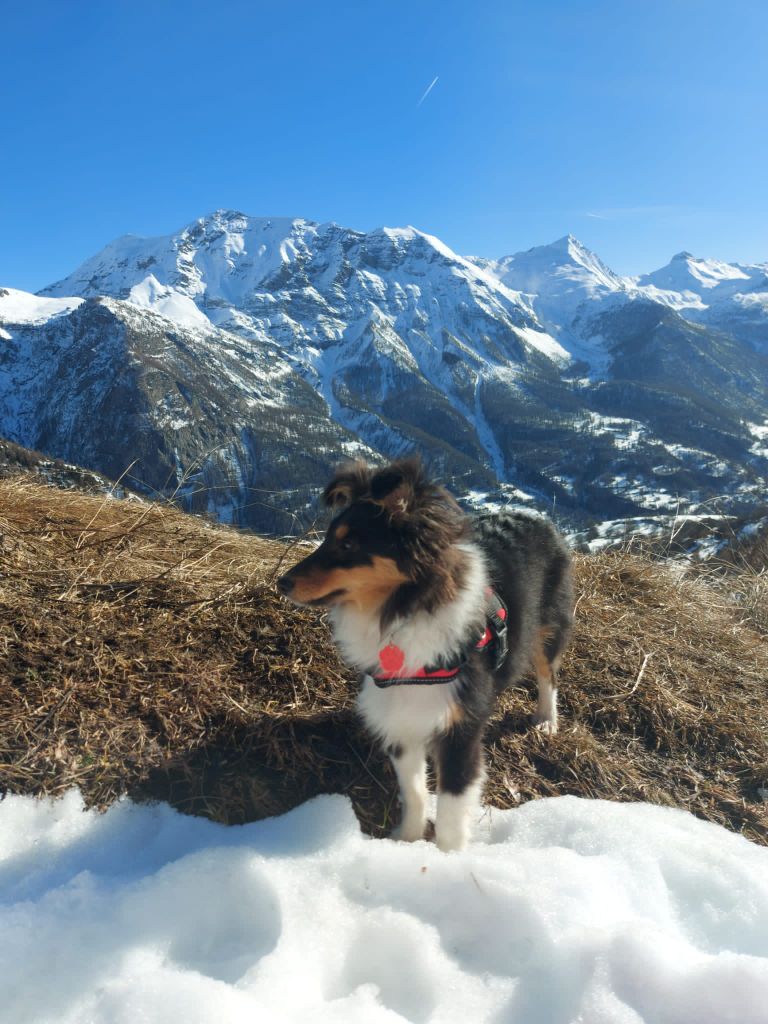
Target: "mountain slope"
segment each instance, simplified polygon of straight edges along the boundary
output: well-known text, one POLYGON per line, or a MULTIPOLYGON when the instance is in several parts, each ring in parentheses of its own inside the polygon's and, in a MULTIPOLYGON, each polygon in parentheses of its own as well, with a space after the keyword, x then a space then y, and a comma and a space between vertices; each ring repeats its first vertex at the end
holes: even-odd
POLYGON ((715 260, 698 258, 687 252, 680 252, 667 265, 654 272, 631 280, 630 285, 648 297, 672 307, 691 320, 716 328, 748 342, 760 353, 768 356, 768 263, 748 265, 730 264, 715 260))
POLYGON ((219 210, 168 237, 118 239, 38 297, 0 294, 0 434, 115 475, 138 457, 135 472, 148 489, 182 489, 190 508, 204 507, 226 519, 275 529, 275 517, 255 495, 261 490, 299 489, 276 500, 286 508, 303 509, 335 460, 352 453, 389 457, 416 446, 458 490, 479 501, 526 500, 559 507, 570 518, 616 518, 722 495, 736 503, 751 501, 768 474, 759 433, 768 419, 768 377, 765 358, 735 333, 695 321, 615 274, 573 237, 497 261, 463 258, 434 237, 412 228, 363 232, 304 220, 254 218, 219 210))
POLYGON ((594 310, 611 308, 626 297, 627 285, 573 236, 568 235, 552 243, 494 261, 479 261, 499 282, 528 296, 532 307, 540 321, 562 344, 573 359, 584 362, 599 374, 605 371, 611 361, 605 339, 591 331, 583 329, 583 322, 594 310))
POLYGON ((127 472, 126 481, 148 493, 177 493, 190 510, 212 512, 225 521, 262 523, 266 528, 288 529, 291 519, 279 510, 300 508, 323 483, 336 457, 373 454, 327 417, 324 403, 271 346, 214 329, 194 331, 158 314, 116 299, 89 299, 39 325, 5 323, 8 336, 0 363, 0 421, 9 439, 98 470, 115 479, 127 472))

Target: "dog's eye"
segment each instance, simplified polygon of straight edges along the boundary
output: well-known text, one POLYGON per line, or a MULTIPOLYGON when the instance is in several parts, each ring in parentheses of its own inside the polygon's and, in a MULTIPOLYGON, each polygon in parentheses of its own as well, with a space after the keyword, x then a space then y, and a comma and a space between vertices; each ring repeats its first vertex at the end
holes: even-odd
POLYGON ((340 547, 342 551, 347 552, 353 551, 358 546, 354 541, 347 539, 340 541, 340 547))

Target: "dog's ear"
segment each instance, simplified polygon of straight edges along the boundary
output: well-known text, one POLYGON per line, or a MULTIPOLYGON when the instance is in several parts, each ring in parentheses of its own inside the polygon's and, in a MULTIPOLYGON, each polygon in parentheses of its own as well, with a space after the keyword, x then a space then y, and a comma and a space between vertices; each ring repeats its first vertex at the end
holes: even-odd
POLYGON ((322 498, 324 504, 336 512, 340 511, 367 494, 369 490, 371 475, 370 467, 364 461, 357 461, 340 466, 332 479, 325 489, 322 498))
POLYGON ((404 519, 412 510, 417 486, 423 474, 421 463, 416 459, 407 459, 392 464, 377 471, 372 477, 370 483, 370 496, 373 501, 383 507, 393 519, 404 519))

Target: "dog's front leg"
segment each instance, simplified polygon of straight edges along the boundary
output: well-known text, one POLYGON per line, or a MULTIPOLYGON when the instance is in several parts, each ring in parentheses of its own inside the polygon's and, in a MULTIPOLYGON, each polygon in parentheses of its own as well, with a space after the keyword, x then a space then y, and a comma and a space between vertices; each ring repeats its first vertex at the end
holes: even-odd
POLYGON ((439 848, 445 851, 460 850, 466 847, 470 837, 472 823, 479 809, 485 775, 482 741, 482 728, 475 726, 457 727, 438 740, 437 753, 438 781, 438 798, 435 828, 435 840, 439 848))
POLYGON ((424 747, 415 744, 405 747, 398 744, 390 749, 389 753, 398 778, 402 816, 400 824, 392 833, 392 838, 398 840, 412 842, 423 838, 426 822, 428 793, 426 777, 426 756, 424 747))

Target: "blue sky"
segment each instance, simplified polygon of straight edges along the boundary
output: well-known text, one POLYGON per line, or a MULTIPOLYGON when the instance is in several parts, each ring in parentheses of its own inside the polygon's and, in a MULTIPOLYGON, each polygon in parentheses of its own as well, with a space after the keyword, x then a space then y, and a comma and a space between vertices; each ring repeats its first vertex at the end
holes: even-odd
POLYGON ((639 273, 663 264, 679 249, 730 260, 768 260, 768 6, 761 0, 726 5, 720 0, 514 0, 375 2, 139 0, 2 1, 2 127, 0 131, 0 283, 33 290, 62 276, 118 234, 165 234, 220 206, 258 215, 295 215, 365 229, 409 223, 437 235, 459 252, 498 256, 550 241, 571 231, 621 273, 639 273))

